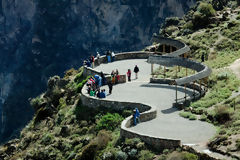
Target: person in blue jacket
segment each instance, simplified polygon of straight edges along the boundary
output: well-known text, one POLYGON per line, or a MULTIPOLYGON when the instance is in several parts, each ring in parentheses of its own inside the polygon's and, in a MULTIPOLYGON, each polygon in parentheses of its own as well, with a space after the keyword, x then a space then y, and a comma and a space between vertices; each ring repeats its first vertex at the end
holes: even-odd
POLYGON ((138 108, 135 108, 133 112, 134 125, 135 125, 136 127, 137 123, 139 123, 140 112, 139 112, 138 108))

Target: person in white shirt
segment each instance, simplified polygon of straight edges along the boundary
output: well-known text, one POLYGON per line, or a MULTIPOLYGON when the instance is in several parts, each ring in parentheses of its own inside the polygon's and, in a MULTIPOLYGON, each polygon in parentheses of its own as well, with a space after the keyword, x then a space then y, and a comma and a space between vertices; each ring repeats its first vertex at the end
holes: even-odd
POLYGON ((115 58, 115 53, 113 51, 111 54, 112 62, 114 62, 115 58))

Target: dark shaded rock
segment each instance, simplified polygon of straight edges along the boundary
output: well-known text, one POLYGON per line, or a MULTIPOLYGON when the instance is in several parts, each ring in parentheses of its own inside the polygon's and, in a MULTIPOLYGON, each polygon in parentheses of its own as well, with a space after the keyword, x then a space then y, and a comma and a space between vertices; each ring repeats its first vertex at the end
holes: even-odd
POLYGON ((68 126, 63 126, 60 131, 60 135, 63 137, 65 137, 69 136, 70 132, 68 126))
POLYGON ((164 27, 167 27, 173 25, 178 25, 180 21, 178 17, 168 17, 170 18, 166 18, 165 21, 164 27))
POLYGON ((51 117, 53 113, 53 109, 50 107, 43 107, 45 108, 40 108, 37 112, 34 119, 34 124, 35 124, 41 121, 42 120, 46 119, 47 117, 51 117))

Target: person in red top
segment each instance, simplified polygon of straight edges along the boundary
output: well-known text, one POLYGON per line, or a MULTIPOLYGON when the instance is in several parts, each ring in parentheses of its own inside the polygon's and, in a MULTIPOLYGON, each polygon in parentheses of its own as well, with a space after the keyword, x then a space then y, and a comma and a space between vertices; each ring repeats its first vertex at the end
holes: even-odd
POLYGON ((131 70, 129 68, 127 73, 128 81, 131 81, 131 70))
POLYGON ((94 56, 91 56, 92 66, 92 68, 94 68, 95 58, 94 56))

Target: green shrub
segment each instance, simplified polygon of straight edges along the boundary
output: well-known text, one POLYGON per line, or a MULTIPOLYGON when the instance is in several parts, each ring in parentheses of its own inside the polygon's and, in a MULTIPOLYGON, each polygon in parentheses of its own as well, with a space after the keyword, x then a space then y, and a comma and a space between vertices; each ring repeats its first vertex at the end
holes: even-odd
POLYGON ((197 119, 195 115, 190 112, 185 112, 183 111, 179 113, 180 116, 184 118, 188 118, 190 120, 196 120, 197 119))
POLYGON ((236 147, 239 152, 240 149, 240 139, 237 139, 236 143, 236 147))
POLYGON ((73 75, 77 74, 77 70, 76 70, 73 68, 70 69, 65 72, 64 78, 67 78, 73 75))
POLYGON ((139 138, 135 138, 131 139, 126 138, 125 140, 125 144, 128 145, 132 146, 133 147, 142 142, 141 141, 139 138))
POLYGON ((54 139, 53 135, 49 133, 47 133, 44 135, 43 136, 41 140, 41 143, 45 145, 48 145, 53 143, 54 139))
POLYGON ((41 97, 38 97, 31 99, 30 104, 35 110, 38 110, 42 103, 43 103, 43 99, 39 98, 41 97))
POLYGON ((98 146, 99 149, 104 149, 107 145, 110 140, 111 140, 111 136, 109 132, 105 130, 103 130, 99 131, 99 132, 96 139, 98 146))
POLYGON ((143 150, 140 152, 139 159, 140 160, 152 160, 154 156, 154 155, 151 151, 147 150, 143 150))
POLYGON ((232 113, 229 108, 229 107, 225 105, 221 105, 216 107, 215 107, 214 111, 215 113, 214 118, 215 116, 216 121, 220 123, 225 123, 225 122, 230 120, 231 118, 231 113, 232 113))
POLYGON ((200 118, 201 121, 207 121, 207 115, 206 114, 202 114, 200 118))
POLYGON ((127 160, 128 157, 126 153, 121 151, 119 151, 115 153, 115 156, 116 160, 127 160))
POLYGON ((66 102, 64 98, 60 98, 59 101, 59 109, 62 109, 66 107, 67 106, 66 102))
POLYGON ((113 130, 119 126, 123 119, 124 118, 117 113, 112 114, 110 113, 105 114, 107 115, 102 116, 100 120, 97 123, 96 128, 97 130, 101 130, 104 129, 113 131, 113 130))
POLYGON ((209 21, 210 17, 211 17, 215 15, 215 11, 212 6, 211 4, 207 3, 201 2, 197 9, 197 10, 193 15, 193 21, 192 19, 193 25, 195 29, 204 27, 209 24, 209 21))
POLYGON ((198 160, 198 156, 191 153, 185 152, 182 153, 183 157, 182 159, 185 160, 198 160))
POLYGON ((88 80, 90 77, 89 75, 88 77, 81 81, 82 82, 77 83, 76 89, 78 93, 80 93, 82 88, 88 80))
POLYGON ((207 3, 201 2, 197 9, 200 13, 207 17, 211 17, 215 15, 216 12, 213 7, 210 3, 207 3))

